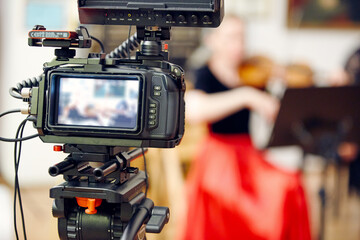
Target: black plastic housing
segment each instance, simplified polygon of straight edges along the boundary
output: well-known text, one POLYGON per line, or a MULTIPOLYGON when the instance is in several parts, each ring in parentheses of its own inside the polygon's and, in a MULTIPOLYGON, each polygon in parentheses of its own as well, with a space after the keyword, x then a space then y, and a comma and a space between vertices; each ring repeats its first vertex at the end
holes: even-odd
MULTIPOLYGON (((37 116, 37 120, 36 127, 40 134, 42 141, 50 143, 60 143, 109 146, 138 147, 150 147, 169 148, 174 147, 179 144, 184 133, 185 104, 184 99, 185 86, 182 68, 164 61, 152 61, 147 63, 154 66, 149 66, 142 61, 127 60, 121 61, 108 60, 109 64, 104 63, 100 65, 90 64, 71 64, 75 61, 79 62, 79 59, 71 59, 61 65, 53 67, 45 68, 44 76, 42 81, 40 81, 39 88, 32 88, 33 96, 31 99, 32 114, 37 116), (110 79, 118 81, 125 78, 136 78, 140 83, 138 107, 136 123, 136 127, 130 129, 118 128, 110 126, 83 126, 60 124, 56 121, 59 93, 57 79, 61 77, 88 78, 110 79)), ((102 61, 93 59, 93 62, 102 61)))
POLYGON ((107 1, 99 0, 78 0, 78 6, 80 22, 83 24, 121 25, 151 26, 168 27, 174 26, 185 27, 216 27, 220 25, 224 15, 224 0, 185 0, 181 1, 175 0, 135 0, 131 1, 111 0, 107 1))

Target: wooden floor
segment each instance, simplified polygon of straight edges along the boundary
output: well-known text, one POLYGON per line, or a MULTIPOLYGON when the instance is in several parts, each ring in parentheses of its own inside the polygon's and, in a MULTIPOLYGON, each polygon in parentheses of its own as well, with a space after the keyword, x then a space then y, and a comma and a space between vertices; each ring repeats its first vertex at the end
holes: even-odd
MULTIPOLYGON (((335 180, 336 172, 334 167, 330 167, 328 170, 326 185, 328 195, 327 202, 326 219, 325 236, 324 240, 360 240, 360 201, 358 195, 347 195, 347 168, 341 169, 341 180, 339 186, 339 203, 338 214, 336 211, 336 204, 335 180)), ((51 216, 51 210, 52 200, 48 198, 49 192, 49 188, 33 188, 31 189, 23 189, 22 194, 25 213, 27 236, 29 240, 35 239, 40 240, 58 239, 57 232, 57 221, 51 216)), ((319 220, 320 204, 318 193, 319 188, 321 184, 321 162, 318 166, 310 166, 309 169, 305 169, 304 182, 309 201, 310 209, 312 231, 314 240, 319 239, 319 220)), ((148 239, 167 240, 172 240, 176 230, 180 227, 175 214, 168 225, 164 229, 162 235, 151 235, 148 239)), ((171 212, 177 212, 176 205, 170 203, 171 212)), ((12 216, 8 216, 9 222, 5 223, 12 227, 12 216)), ((181 197, 176 200, 180 203, 184 200, 181 197)), ((12 200, 12 189, 8 198, 12 200)), ((162 204, 166 204, 167 200, 163 199, 162 204)), ((164 189, 164 188, 158 185, 159 189, 164 189)), ((20 239, 23 239, 21 232, 20 239)), ((12 209, 12 205, 7 207, 12 209)), ((152 189, 156 189, 155 185, 152 189)))
MULTIPOLYGON (((348 188, 348 170, 347 166, 337 167, 330 165, 327 170, 325 179, 326 201, 324 240, 360 240, 360 199, 358 195, 354 193, 349 193, 348 188), (339 179, 337 177, 339 173, 339 179)), ((310 169, 305 169, 304 182, 307 194, 309 200, 311 220, 312 234, 314 240, 320 239, 320 217, 321 207, 319 194, 319 190, 322 185, 322 166, 322 162, 318 162, 318 166, 311 165, 310 169)))

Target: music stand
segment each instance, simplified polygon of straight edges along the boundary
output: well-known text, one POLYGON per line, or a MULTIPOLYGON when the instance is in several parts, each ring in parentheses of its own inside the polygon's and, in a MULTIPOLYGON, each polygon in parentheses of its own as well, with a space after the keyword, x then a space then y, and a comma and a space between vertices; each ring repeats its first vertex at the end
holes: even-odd
POLYGON ((324 240, 326 195, 325 188, 326 172, 329 161, 332 160, 339 161, 337 151, 339 144, 345 141, 356 143, 360 147, 360 86, 347 86, 345 87, 334 87, 295 89, 287 89, 283 97, 279 113, 277 118, 267 147, 298 145, 304 150, 304 153, 311 153, 322 156, 327 160, 323 170, 322 186, 319 192, 321 200, 321 213, 319 237, 320 240, 324 240))

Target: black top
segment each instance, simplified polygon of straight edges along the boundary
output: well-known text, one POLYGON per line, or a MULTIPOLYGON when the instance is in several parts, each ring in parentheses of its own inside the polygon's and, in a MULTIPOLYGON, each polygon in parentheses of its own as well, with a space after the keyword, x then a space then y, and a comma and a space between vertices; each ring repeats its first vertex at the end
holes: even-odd
POLYGON ((351 80, 355 81, 353 83, 353 84, 360 85, 360 49, 359 49, 354 53, 353 53, 347 61, 345 67, 346 72, 350 75, 351 80))
MULTIPOLYGON (((217 133, 226 134, 249 133, 249 117, 250 113, 248 109, 244 109, 217 122, 210 124, 210 128, 212 132, 217 133)), ((211 72, 207 65, 195 71, 194 78, 195 76, 195 88, 203 91, 210 94, 215 93, 226 91, 230 89, 221 83, 211 72)))
MULTIPOLYGON (((353 84, 358 85, 360 85, 360 49, 359 49, 354 53, 353 53, 347 61, 345 68, 346 72, 350 75, 350 78, 354 81, 353 84)), ((355 190, 360 196, 360 173, 359 175, 360 169, 360 153, 358 153, 357 158, 356 156, 355 160, 350 163, 349 172, 349 188, 355 190)))

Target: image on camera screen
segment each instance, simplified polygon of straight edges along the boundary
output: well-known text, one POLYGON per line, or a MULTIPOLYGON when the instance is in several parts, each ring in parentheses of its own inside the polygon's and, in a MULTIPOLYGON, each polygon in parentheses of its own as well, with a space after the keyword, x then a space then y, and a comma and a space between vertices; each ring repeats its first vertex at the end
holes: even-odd
POLYGON ((139 97, 139 78, 109 79, 83 78, 67 78, 63 77, 59 79, 59 90, 58 105, 57 124, 69 126, 88 126, 126 129, 135 130, 137 126, 139 97))

